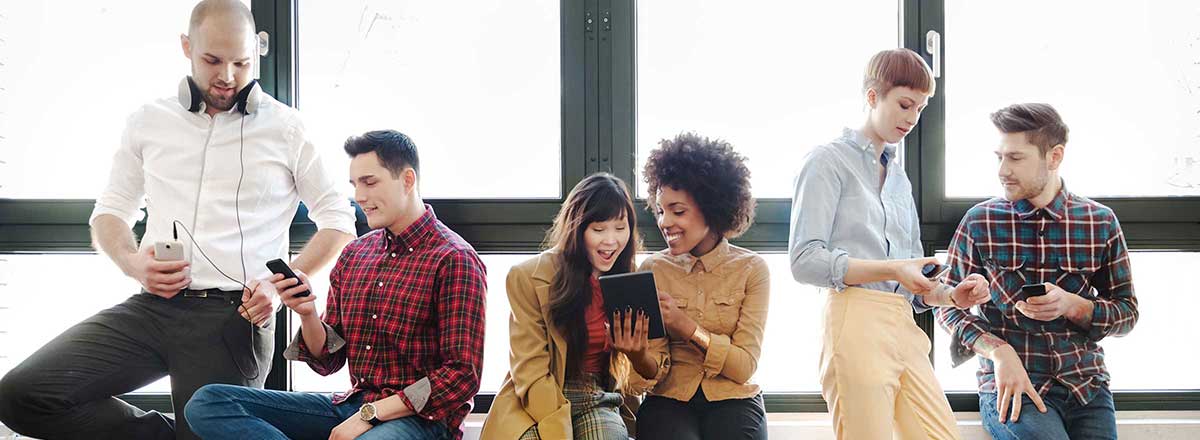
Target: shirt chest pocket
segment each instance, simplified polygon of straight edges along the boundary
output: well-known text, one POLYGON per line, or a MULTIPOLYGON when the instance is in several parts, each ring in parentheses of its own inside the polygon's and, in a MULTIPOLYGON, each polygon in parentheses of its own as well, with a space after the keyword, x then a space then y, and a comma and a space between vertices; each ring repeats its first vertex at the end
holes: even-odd
POLYGON ((707 306, 710 323, 717 324, 717 328, 713 328, 709 329, 725 334, 731 334, 736 326, 740 315, 741 306, 746 294, 744 290, 739 290, 731 292, 723 292, 718 294, 714 294, 708 302, 707 306))
POLYGON ((1088 256, 1087 258, 1079 259, 1061 259, 1058 266, 1058 273, 1054 283, 1060 288, 1066 291, 1082 295, 1090 295, 1091 291, 1094 286, 1092 281, 1096 275, 1102 268, 1101 261, 1093 256, 1088 256))
POLYGON ((1029 278, 1026 272, 1025 261, 1022 257, 986 258, 985 265, 988 275, 993 302, 1005 313, 1016 313, 1012 307, 1018 301, 1022 299, 1020 294, 1022 286, 1028 283, 1029 278))

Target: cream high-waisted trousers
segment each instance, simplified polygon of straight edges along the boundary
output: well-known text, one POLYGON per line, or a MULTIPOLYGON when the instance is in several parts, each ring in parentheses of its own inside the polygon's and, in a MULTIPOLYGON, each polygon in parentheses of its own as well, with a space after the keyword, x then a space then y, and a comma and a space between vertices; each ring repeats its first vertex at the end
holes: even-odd
POLYGON ((840 292, 830 290, 824 313, 824 331, 820 370, 823 396, 828 404, 837 438, 847 440, 936 439, 961 439, 950 407, 936 378, 929 360, 930 342, 928 337, 914 322, 910 303, 902 296, 892 293, 856 288, 849 288, 840 292))

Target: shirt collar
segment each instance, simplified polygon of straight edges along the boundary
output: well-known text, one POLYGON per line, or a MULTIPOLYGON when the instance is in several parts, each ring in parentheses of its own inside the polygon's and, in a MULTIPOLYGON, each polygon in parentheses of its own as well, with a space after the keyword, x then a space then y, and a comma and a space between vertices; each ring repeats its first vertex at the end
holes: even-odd
POLYGON ((400 248, 410 250, 416 248, 434 233, 437 219, 432 206, 425 204, 425 212, 413 223, 398 234, 394 234, 390 229, 384 228, 383 244, 384 250, 400 248))
MULTIPOLYGON (((843 138, 849 144, 873 159, 881 159, 874 156, 876 151, 869 138, 860 129, 843 128, 843 138)), ((898 148, 898 144, 892 144, 884 143, 883 154, 889 158, 885 162, 890 165, 895 162, 896 154, 898 148)))
POLYGON ((699 257, 694 256, 690 253, 685 253, 681 255, 670 255, 668 249, 668 258, 684 269, 687 273, 691 273, 698 268, 703 271, 711 273, 721 265, 730 259, 729 245, 727 239, 722 238, 713 250, 699 257))
POLYGON ((1065 188, 1065 181, 1062 181, 1060 190, 1046 207, 1042 209, 1038 209, 1027 199, 1022 199, 1012 203, 1013 209, 1017 212, 1019 219, 1026 220, 1032 218, 1040 211, 1046 212, 1050 218, 1056 221, 1062 220, 1065 216, 1066 212, 1067 202, 1073 195, 1065 188))

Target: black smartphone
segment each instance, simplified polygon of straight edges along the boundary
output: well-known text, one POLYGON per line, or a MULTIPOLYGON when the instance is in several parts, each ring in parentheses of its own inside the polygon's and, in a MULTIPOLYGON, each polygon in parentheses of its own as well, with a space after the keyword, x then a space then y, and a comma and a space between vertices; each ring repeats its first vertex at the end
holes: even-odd
MULTIPOLYGON (((287 264, 280 259, 273 259, 265 264, 272 273, 284 275, 285 279, 297 279, 301 284, 303 283, 287 264)), ((293 297, 306 297, 310 295, 311 291, 305 291, 294 295, 293 297)))
POLYGON ((1026 298, 1041 296, 1046 295, 1046 288, 1044 284, 1026 284, 1022 286, 1021 291, 1026 298))
POLYGON ((922 275, 929 280, 937 281, 939 279, 949 270, 949 266, 935 263, 930 263, 923 266, 922 271, 922 275))

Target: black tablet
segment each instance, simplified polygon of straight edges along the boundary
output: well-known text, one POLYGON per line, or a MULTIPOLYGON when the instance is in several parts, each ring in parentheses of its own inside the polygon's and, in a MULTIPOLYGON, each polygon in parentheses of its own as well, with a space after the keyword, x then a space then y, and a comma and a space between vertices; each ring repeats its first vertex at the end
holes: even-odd
POLYGON ((615 310, 641 310, 649 316, 649 327, 648 338, 653 339, 658 339, 666 336, 658 301, 657 290, 652 272, 646 271, 612 275, 600 276, 599 280, 605 304, 605 308, 610 320, 615 310))

